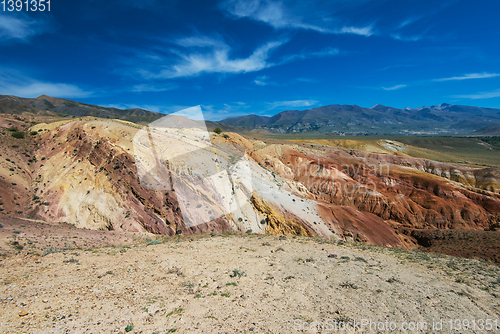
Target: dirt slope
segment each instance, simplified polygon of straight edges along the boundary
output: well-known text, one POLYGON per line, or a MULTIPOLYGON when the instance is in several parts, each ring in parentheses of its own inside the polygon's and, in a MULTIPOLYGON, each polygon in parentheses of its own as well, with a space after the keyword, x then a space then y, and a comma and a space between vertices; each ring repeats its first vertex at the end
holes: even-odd
MULTIPOLYGON (((297 328, 311 328, 319 322, 335 321, 346 324, 353 321, 394 322, 398 329, 405 322, 419 322, 417 333, 433 332, 432 322, 443 321, 443 332, 450 333, 448 321, 452 319, 500 319, 500 269, 483 262, 381 248, 361 249, 346 244, 342 246, 304 237, 282 239, 276 236, 220 237, 171 239, 167 243, 156 245, 137 244, 131 247, 101 248, 87 251, 77 250, 49 254, 45 256, 12 256, 0 262, 0 328, 3 333, 111 333, 125 333, 126 327, 133 333, 186 333, 292 333, 297 328), (423 329, 423 323, 430 327, 423 329)), ((381 332, 366 327, 359 332, 367 333, 381 332)))

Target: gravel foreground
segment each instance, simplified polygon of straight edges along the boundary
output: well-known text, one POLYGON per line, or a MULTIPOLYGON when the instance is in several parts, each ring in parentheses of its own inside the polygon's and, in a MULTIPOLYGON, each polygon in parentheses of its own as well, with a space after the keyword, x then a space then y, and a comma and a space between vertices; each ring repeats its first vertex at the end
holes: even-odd
POLYGON ((62 251, 51 249, 45 256, 27 255, 9 256, 0 261, 0 332, 5 333, 282 333, 306 332, 315 333, 354 332, 352 326, 358 325, 357 333, 405 332, 412 333, 474 333, 497 332, 500 328, 465 329, 457 327, 468 322, 500 324, 500 268, 490 263, 411 251, 347 243, 342 245, 312 238, 251 235, 245 237, 228 235, 211 237, 183 237, 165 240, 145 239, 133 245, 62 251))

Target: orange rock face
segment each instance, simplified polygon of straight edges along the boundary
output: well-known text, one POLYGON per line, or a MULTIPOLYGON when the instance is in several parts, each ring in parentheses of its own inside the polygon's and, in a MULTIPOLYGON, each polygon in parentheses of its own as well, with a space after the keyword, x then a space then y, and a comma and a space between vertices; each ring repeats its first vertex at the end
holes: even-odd
POLYGON ((270 169, 284 177, 301 183, 307 190, 307 196, 318 201, 325 221, 331 221, 354 234, 363 233, 370 242, 381 245, 388 244, 398 246, 402 244, 401 238, 394 234, 395 227, 404 227, 420 229, 464 229, 485 230, 495 223, 500 212, 500 196, 496 193, 476 187, 484 174, 488 175, 490 184, 499 181, 496 177, 497 169, 471 169, 422 159, 327 148, 320 151, 316 149, 312 152, 299 147, 282 146, 253 152, 252 157, 266 168, 270 169), (473 175, 472 180, 464 178, 457 181, 435 174, 436 167, 441 171, 455 171, 453 175, 473 175))

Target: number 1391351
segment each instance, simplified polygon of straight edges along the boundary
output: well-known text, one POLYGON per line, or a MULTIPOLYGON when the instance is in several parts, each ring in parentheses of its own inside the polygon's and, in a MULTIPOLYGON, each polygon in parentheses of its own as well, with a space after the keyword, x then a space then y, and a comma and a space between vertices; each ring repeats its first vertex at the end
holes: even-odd
POLYGON ((33 11, 31 12, 40 11, 51 11, 50 4, 50 0, 2 0, 0 3, 3 11, 33 11))

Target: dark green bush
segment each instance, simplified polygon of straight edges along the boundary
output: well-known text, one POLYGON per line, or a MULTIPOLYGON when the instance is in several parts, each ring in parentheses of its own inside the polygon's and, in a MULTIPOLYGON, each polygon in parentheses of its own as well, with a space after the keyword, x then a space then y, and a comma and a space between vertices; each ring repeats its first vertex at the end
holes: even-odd
POLYGON ((12 137, 17 138, 23 138, 25 137, 25 133, 24 132, 16 131, 18 132, 13 132, 12 135, 12 137))

